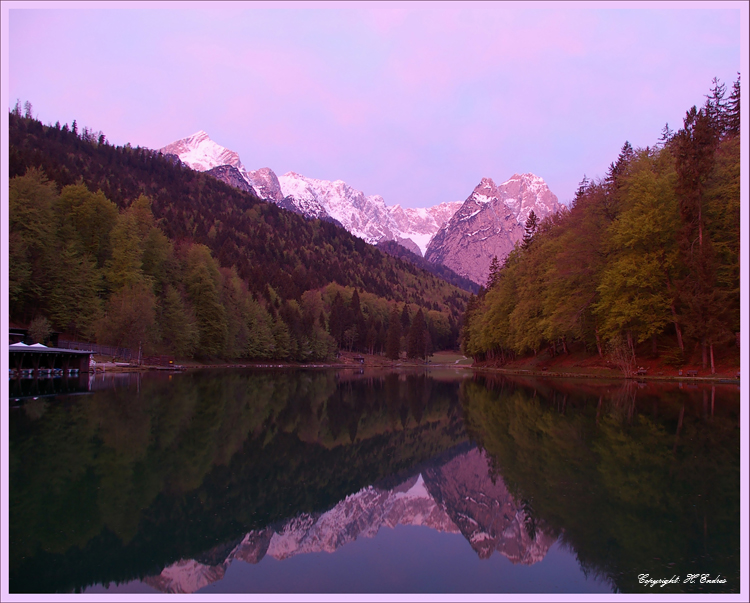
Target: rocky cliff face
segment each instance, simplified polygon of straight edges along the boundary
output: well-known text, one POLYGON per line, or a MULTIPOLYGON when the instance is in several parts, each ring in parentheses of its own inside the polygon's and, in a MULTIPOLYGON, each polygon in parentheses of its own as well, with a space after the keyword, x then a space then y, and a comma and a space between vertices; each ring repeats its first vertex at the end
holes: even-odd
POLYGON ((284 195, 282 194, 280 184, 278 178, 272 169, 266 167, 253 171, 247 171, 243 174, 248 183, 252 186, 260 198, 278 203, 283 201, 284 195))
POLYGON ((258 194, 243 176, 241 172, 236 167, 229 165, 221 165, 206 171, 215 178, 224 182, 234 187, 249 193, 255 196, 258 194))
POLYGON ((562 209, 556 197, 549 189, 543 179, 532 174, 515 175, 498 186, 489 178, 483 178, 461 207, 433 237, 424 256, 431 262, 444 264, 459 274, 481 285, 486 283, 491 261, 495 255, 501 262, 523 236, 525 223, 531 211, 534 211, 539 220, 562 209))
POLYGON ((267 555, 279 560, 314 552, 332 552, 360 537, 373 538, 381 528, 392 528, 398 525, 422 525, 441 532, 461 533, 481 558, 489 558, 496 550, 514 563, 533 564, 543 559, 555 538, 539 530, 532 536, 526 528, 526 513, 512 497, 499 476, 493 483, 486 457, 479 450, 473 449, 439 466, 425 470, 390 490, 369 487, 349 496, 325 513, 300 515, 281 524, 250 532, 229 552, 225 559, 210 566, 194 560, 182 560, 166 568, 158 575, 144 581, 162 591, 175 593, 194 592, 213 581, 221 579, 233 559, 257 564, 267 555))
POLYGON ((419 249, 418 254, 424 256, 430 241, 443 225, 447 223, 463 204, 459 201, 446 202, 427 208, 403 208, 399 205, 388 207, 388 212, 393 225, 391 230, 397 235, 396 241, 413 251, 413 245, 419 249), (408 240, 412 245, 401 243, 408 240))

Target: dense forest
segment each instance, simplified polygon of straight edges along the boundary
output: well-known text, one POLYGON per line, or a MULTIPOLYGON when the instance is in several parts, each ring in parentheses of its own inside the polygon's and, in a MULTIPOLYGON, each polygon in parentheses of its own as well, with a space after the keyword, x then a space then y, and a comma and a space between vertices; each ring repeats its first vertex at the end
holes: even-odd
POLYGON ((462 349, 480 362, 503 363, 515 357, 547 350, 553 355, 576 346, 613 360, 627 375, 636 364, 636 354, 659 355, 677 367, 693 357, 714 369, 714 353, 717 346, 734 346, 739 329, 740 279, 740 77, 727 96, 726 86, 716 79, 703 107, 688 110, 681 130, 674 132, 666 125, 657 145, 635 150, 627 141, 603 180, 583 179, 570 209, 537 223, 527 221, 525 237, 501 264, 493 261, 486 289, 470 300, 464 323, 462 349))
POLYGON ((41 341, 53 330, 77 339, 180 357, 270 359, 302 361, 330 359, 338 349, 400 356, 405 350, 413 357, 423 357, 433 350, 455 348, 468 294, 408 262, 387 255, 332 223, 304 218, 231 187, 209 175, 180 166, 150 149, 111 146, 104 135, 76 125, 44 125, 34 118, 29 102, 22 113, 19 102, 9 115, 10 169, 9 301, 11 322, 28 326, 35 339, 41 341))

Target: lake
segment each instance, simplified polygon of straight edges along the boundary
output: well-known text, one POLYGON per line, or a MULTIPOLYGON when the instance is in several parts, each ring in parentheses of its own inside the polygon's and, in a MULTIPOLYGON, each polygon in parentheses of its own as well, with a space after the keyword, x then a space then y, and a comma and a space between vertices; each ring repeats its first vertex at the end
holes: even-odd
POLYGON ((435 369, 410 371, 241 369, 101 375, 66 386, 52 383, 11 387, 10 414, 9 580, 11 593, 723 593, 740 592, 740 387, 732 384, 656 383, 513 379, 466 369, 435 369))

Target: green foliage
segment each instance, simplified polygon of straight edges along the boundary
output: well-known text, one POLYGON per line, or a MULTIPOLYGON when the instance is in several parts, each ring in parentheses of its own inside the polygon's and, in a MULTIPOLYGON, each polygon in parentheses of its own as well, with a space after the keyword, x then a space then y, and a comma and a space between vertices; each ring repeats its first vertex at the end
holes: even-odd
POLYGON ((136 352, 143 347, 150 352, 150 346, 158 340, 156 333, 156 299, 150 287, 141 281, 133 284, 127 284, 109 298, 105 315, 99 321, 96 328, 97 340, 104 344, 131 349, 136 352))
POLYGON ((32 168, 24 175, 11 180, 9 188, 9 249, 11 261, 9 261, 9 295, 12 315, 17 316, 29 315, 36 309, 46 309, 45 296, 45 284, 52 278, 54 259, 56 255, 55 240, 56 227, 54 209, 58 196, 54 183, 50 182, 40 170, 32 168))
POLYGON ((172 285, 168 285, 164 293, 159 320, 162 342, 166 348, 179 358, 191 357, 197 348, 199 335, 195 319, 191 309, 177 289, 172 285))
POLYGON ((727 106, 721 101, 722 91, 716 89, 704 109, 690 109, 678 134, 664 133, 662 143, 651 149, 634 149, 627 142, 602 183, 584 179, 570 210, 546 220, 535 229, 530 222, 528 240, 509 255, 501 269, 493 271, 490 288, 470 304, 464 319, 463 350, 478 360, 504 361, 514 355, 538 351, 547 344, 555 354, 558 342, 576 343, 603 356, 608 342, 627 341, 632 354, 637 344, 663 335, 672 336, 682 355, 687 341, 702 346, 705 367, 707 352, 715 344, 729 343, 739 328, 739 141, 725 125, 727 106))
POLYGON ((70 132, 67 128, 44 126, 30 117, 10 113, 11 160, 10 307, 12 319, 25 324, 42 312, 65 337, 90 337, 112 297, 128 286, 131 291, 148 287, 154 295, 155 323, 150 345, 155 350, 180 356, 265 359, 320 360, 331 358, 336 346, 376 353, 385 350, 388 313, 395 302, 440 313, 428 326, 431 340, 446 348, 455 347, 467 294, 408 262, 386 255, 332 223, 306 219, 233 188, 205 174, 181 167, 146 149, 110 146, 104 137, 70 132), (333 296, 320 295, 332 287, 343 295, 330 320, 333 296), (307 294, 321 299, 313 314, 302 300, 307 294), (179 321, 185 320, 185 333, 179 333, 179 321), (438 338, 430 324, 441 325, 438 338), (321 315, 331 335, 321 326, 321 315))
POLYGON ((195 313, 197 327, 199 336, 197 354, 203 357, 212 357, 219 356, 224 348, 228 333, 228 325, 226 309, 221 302, 221 276, 218 265, 212 257, 208 248, 202 245, 192 245, 188 251, 185 263, 185 282, 186 292, 195 313))
POLYGON ((97 268, 102 268, 110 257, 112 252, 110 236, 118 221, 118 209, 112 202, 107 199, 101 191, 93 193, 83 184, 63 187, 55 209, 60 221, 59 230, 59 236, 77 246, 77 251, 81 254, 85 254, 95 259, 97 268))

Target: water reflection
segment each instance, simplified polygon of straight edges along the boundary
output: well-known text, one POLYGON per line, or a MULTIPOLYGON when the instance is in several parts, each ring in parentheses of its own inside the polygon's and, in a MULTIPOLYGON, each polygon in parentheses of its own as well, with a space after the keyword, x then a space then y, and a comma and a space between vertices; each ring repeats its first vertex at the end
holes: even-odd
POLYGON ((299 555, 323 552, 332 553, 360 538, 375 538, 382 528, 394 528, 400 525, 423 526, 435 531, 462 535, 481 559, 487 559, 496 551, 514 563, 530 565, 541 561, 557 538, 540 529, 533 532, 528 529, 528 518, 524 510, 509 493, 501 479, 492 479, 485 455, 475 448, 457 454, 447 462, 427 468, 389 490, 372 485, 344 499, 327 512, 314 514, 303 514, 274 526, 249 532, 234 546, 211 552, 221 560, 213 564, 202 563, 195 559, 182 560, 167 567, 157 576, 147 577, 144 582, 163 592, 176 593, 191 593, 223 578, 227 568, 236 560, 258 565, 266 556, 282 561, 299 555))
POLYGON ((722 577, 726 583, 707 585, 674 584, 659 589, 663 592, 739 592, 739 450, 740 444, 738 387, 717 385, 691 389, 654 384, 642 388, 631 382, 606 385, 527 382, 482 378, 464 384, 462 391, 467 429, 492 458, 493 472, 502 476, 514 496, 528 502, 527 512, 575 550, 580 564, 592 573, 608 577, 620 592, 650 592, 637 578, 641 573, 665 579, 696 573, 722 577))
MULTIPOLYGON (((87 396, 49 398, 12 409, 10 427, 10 576, 12 592, 72 592, 94 585, 137 582, 168 593, 230 588, 228 572, 238 564, 266 569, 269 561, 290 565, 321 552, 337 552, 333 559, 367 541, 381 542, 384 533, 407 534, 394 551, 418 540, 410 530, 424 529, 453 538, 451 547, 469 547, 474 561, 466 561, 465 577, 500 558, 519 568, 547 567, 550 553, 574 555, 580 569, 610 589, 628 592, 648 591, 636 581, 639 573, 709 572, 727 577, 729 582, 708 592, 737 592, 739 585, 739 409, 737 389, 721 386, 698 389, 611 384, 515 381, 475 377, 466 372, 376 373, 323 371, 237 371, 147 375, 93 384, 87 396)), ((559 581, 542 588, 538 573, 516 590, 565 592, 559 581)), ((477 592, 510 589, 494 577, 471 585, 477 592)), ((437 581, 447 591, 467 588, 458 576, 454 582, 437 581)), ((450 557, 432 571, 446 574, 459 557, 450 557)), ((314 584, 307 581, 294 590, 314 591, 314 584)), ((421 583, 402 585, 405 591, 420 591, 421 583)), ((430 556, 423 550, 406 567, 430 556)), ((568 589, 587 588, 584 578, 568 589)))
POLYGON ((195 557, 244 533, 296 515, 324 511, 364 487, 415 466, 466 440, 461 420, 457 377, 429 378, 424 374, 353 375, 329 372, 232 372, 173 375, 156 374, 123 388, 122 383, 78 397, 60 397, 31 413, 23 407, 12 410, 10 429, 10 587, 15 592, 66 592, 103 582, 121 582, 158 573, 176 560, 195 557))

